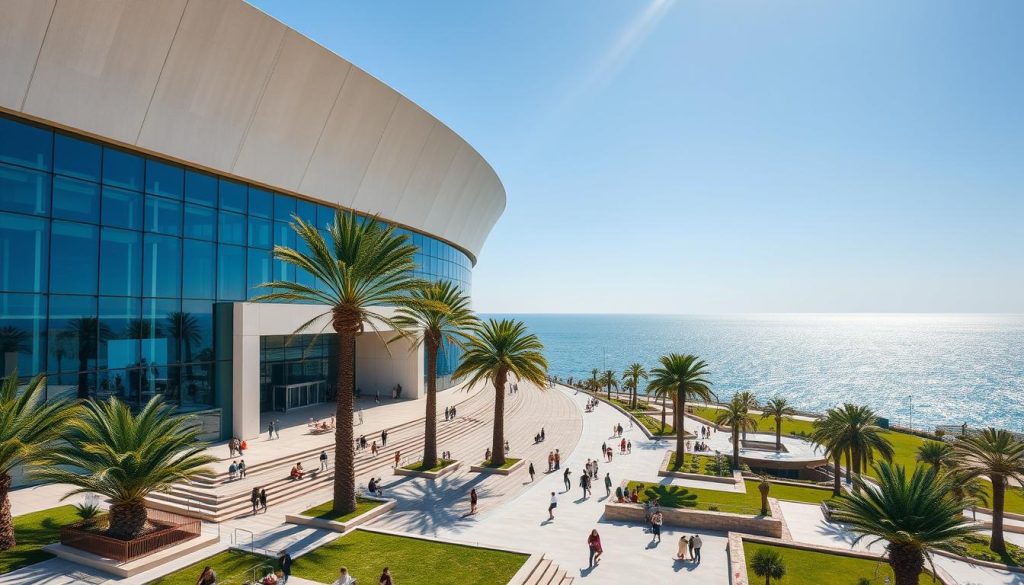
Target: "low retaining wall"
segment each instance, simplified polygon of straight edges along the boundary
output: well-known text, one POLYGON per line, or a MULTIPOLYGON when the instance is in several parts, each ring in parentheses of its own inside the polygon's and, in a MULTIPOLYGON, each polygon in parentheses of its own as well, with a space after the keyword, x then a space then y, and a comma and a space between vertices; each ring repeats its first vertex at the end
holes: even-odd
POLYGON ((734 470, 730 476, 718 476, 667 470, 671 456, 675 452, 670 450, 666 454, 657 473, 659 477, 669 477, 719 483, 731 485, 743 485, 744 481, 742 470, 734 470))
POLYGON ((356 527, 366 523, 388 512, 396 506, 397 500, 362 496, 363 499, 384 502, 383 504, 343 522, 312 517, 299 514, 285 516, 286 522, 339 532, 346 532, 356 527))
MULTIPOLYGON (((665 524, 686 527, 723 532, 740 532, 781 538, 783 534, 783 521, 774 517, 749 516, 729 513, 681 508, 660 507, 665 524)), ((605 504, 605 519, 645 523, 643 506, 639 504, 610 502, 605 504)))
POLYGON ((460 461, 453 461, 452 463, 437 471, 419 471, 407 469, 400 467, 394 468, 394 474, 400 476, 421 477, 431 479, 437 479, 443 476, 451 473, 455 471, 460 467, 461 463, 460 461))
POLYGON ((501 475, 509 475, 515 471, 525 466, 527 462, 525 459, 521 459, 511 466, 504 469, 491 467, 487 467, 482 465, 472 465, 469 471, 483 473, 489 473, 501 475))

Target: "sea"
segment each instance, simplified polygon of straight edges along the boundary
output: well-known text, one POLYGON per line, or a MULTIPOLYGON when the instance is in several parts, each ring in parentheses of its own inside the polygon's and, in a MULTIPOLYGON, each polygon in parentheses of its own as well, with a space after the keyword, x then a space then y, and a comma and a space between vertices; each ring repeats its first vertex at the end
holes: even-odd
POLYGON ((520 318, 543 341, 551 373, 562 378, 588 378, 594 368, 620 373, 634 361, 652 369, 661 355, 672 352, 695 354, 706 361, 716 397, 725 402, 737 391, 750 390, 762 400, 781 395, 802 411, 820 412, 844 402, 867 404, 893 424, 931 430, 937 425, 993 426, 1024 432, 1024 315, 988 314, 781 314, 702 316, 670 315, 520 314, 488 314, 484 318, 520 318))

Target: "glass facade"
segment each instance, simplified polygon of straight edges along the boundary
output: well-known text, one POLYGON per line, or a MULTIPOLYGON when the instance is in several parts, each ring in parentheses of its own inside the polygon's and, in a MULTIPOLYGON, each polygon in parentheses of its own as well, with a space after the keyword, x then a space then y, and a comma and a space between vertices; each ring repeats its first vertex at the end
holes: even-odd
MULTIPOLYGON (((288 224, 293 213, 324 227, 334 216, 334 207, 311 202, 0 114, 0 363, 4 374, 16 369, 24 379, 44 370, 50 374, 50 395, 99 396, 116 395, 136 405, 156 394, 187 409, 213 407, 217 369, 230 366, 215 359, 214 303, 243 301, 263 292, 256 285, 274 279, 294 279, 316 285, 316 278, 271 259, 273 245, 296 246, 295 235, 288 224)), ((416 277, 453 281, 470 294, 472 261, 462 251, 432 237, 399 228, 418 247, 416 277)), ((458 360, 457 348, 449 347, 438 357, 439 388, 452 385, 450 374, 458 360)))

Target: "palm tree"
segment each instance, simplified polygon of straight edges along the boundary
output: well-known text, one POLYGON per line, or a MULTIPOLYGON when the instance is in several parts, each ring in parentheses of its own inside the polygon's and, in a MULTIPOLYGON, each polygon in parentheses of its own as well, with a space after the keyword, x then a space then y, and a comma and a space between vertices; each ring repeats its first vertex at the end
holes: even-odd
POLYGON ((983 430, 980 434, 958 438, 954 445, 954 453, 958 469, 963 471, 965 477, 987 477, 992 485, 992 525, 990 549, 1000 555, 1005 554, 1006 550, 1003 532, 1005 497, 1006 487, 1010 481, 1024 484, 1024 441, 1015 438, 1010 432, 989 427, 983 430))
POLYGON ((884 541, 895 577, 895 585, 917 585, 926 559, 931 562, 931 550, 955 551, 965 536, 971 534, 972 530, 962 517, 964 502, 953 495, 954 483, 951 476, 937 473, 932 468, 917 466, 909 479, 903 466, 883 462, 876 465, 878 486, 867 484, 858 476, 854 481, 861 486, 856 493, 837 499, 833 516, 836 520, 848 523, 852 531, 858 535, 855 544, 864 538, 873 538, 872 543, 884 541))
POLYGON ((592 392, 596 394, 599 390, 601 385, 600 378, 600 372, 597 368, 593 368, 591 374, 591 378, 587 381, 588 385, 592 392))
POLYGON ((781 553, 774 549, 766 548, 759 548, 754 553, 751 559, 751 567, 753 571, 757 576, 765 578, 765 585, 770 585, 772 579, 780 579, 784 577, 786 573, 786 568, 781 553))
MULTIPOLYGON (((850 466, 847 471, 852 470, 854 475, 859 475, 873 462, 875 451, 886 461, 891 461, 894 453, 892 445, 884 435, 884 429, 877 425, 877 418, 871 408, 847 403, 838 409, 838 423, 840 428, 839 432, 846 436, 845 443, 850 455, 850 466)), ((859 489, 859 484, 854 482, 853 486, 855 491, 859 489)))
POLYGON ((548 363, 542 353, 543 345, 536 335, 528 332, 524 323, 516 320, 500 320, 490 319, 479 327, 466 344, 461 363, 452 375, 457 378, 468 377, 469 387, 483 380, 492 383, 495 391, 495 410, 490 465, 498 468, 504 464, 504 388, 510 374, 519 380, 530 382, 543 389, 548 363))
POLYGON ((813 421, 814 431, 811 440, 824 447, 826 457, 833 460, 834 474, 833 496, 838 497, 842 494, 841 479, 842 474, 841 465, 842 455, 847 451, 848 445, 842 422, 842 414, 836 409, 832 408, 827 411, 825 417, 813 421))
POLYGON ((671 353, 658 359, 661 365, 651 371, 651 386, 657 395, 673 397, 675 430, 677 443, 674 469, 678 469, 683 463, 686 437, 684 427, 686 402, 688 398, 707 402, 715 395, 710 388, 711 383, 707 378, 707 364, 696 356, 671 353))
POLYGON ((633 410, 637 408, 638 394, 639 384, 641 379, 646 380, 648 377, 648 373, 642 364, 638 363, 633 363, 626 368, 622 375, 623 383, 623 388, 630 392, 630 406, 633 410))
POLYGON ((129 320, 126 326, 125 335, 125 339, 143 339, 160 338, 164 336, 163 330, 159 324, 155 324, 147 319, 136 319, 129 320))
POLYGON ((741 396, 736 395, 724 409, 719 409, 715 424, 729 426, 731 430, 731 439, 733 448, 732 469, 739 469, 739 447, 741 432, 756 429, 756 420, 748 409, 748 403, 741 396))
POLYGON ((108 536, 124 540, 134 539, 144 530, 147 519, 145 497, 152 492, 168 489, 175 482, 191 480, 199 475, 212 473, 205 466, 216 461, 215 457, 203 454, 206 445, 198 439, 201 432, 194 416, 175 414, 172 407, 163 403, 159 397, 154 397, 135 415, 125 402, 113 397, 103 402, 89 401, 79 415, 69 421, 62 435, 64 441, 44 455, 45 467, 34 472, 34 476, 53 483, 65 483, 76 487, 64 497, 80 493, 96 493, 109 499, 111 503, 108 536))
POLYGON ((784 397, 776 397, 771 399, 767 402, 762 410, 762 418, 768 418, 770 417, 775 419, 776 442, 776 451, 781 450, 781 445, 782 423, 783 419, 790 417, 796 414, 795 410, 784 397))
POLYGON ((395 322, 408 330, 419 330, 423 332, 415 335, 416 345, 424 345, 427 365, 427 392, 423 460, 423 467, 429 469, 437 466, 437 410, 436 377, 438 352, 445 342, 461 346, 467 336, 467 332, 478 325, 478 321, 470 308, 470 300, 459 287, 447 281, 437 281, 412 290, 411 297, 415 302, 399 308, 395 322))
MULTIPOLYGON (((751 412, 758 408, 758 402, 755 395, 749 391, 743 391, 735 394, 735 399, 737 399, 744 405, 748 412, 751 412)), ((746 429, 744 429, 742 437, 746 441, 746 429)), ((750 430, 756 430, 756 420, 755 423, 755 428, 750 430)))
POLYGON ((771 484, 769 476, 765 474, 761 474, 758 476, 759 480, 758 487, 761 498, 761 515, 766 517, 769 513, 769 509, 768 496, 771 488, 771 484))
POLYGON ((600 383, 607 387, 607 395, 609 402, 611 399, 611 391, 612 387, 618 388, 618 380, 615 372, 611 370, 607 370, 600 375, 600 383))
POLYGON ((0 391, 0 551, 11 549, 16 544, 10 501, 8 495, 12 482, 11 472, 18 465, 37 465, 43 454, 52 448, 67 422, 76 416, 76 408, 64 400, 45 400, 46 376, 39 373, 29 382, 23 391, 19 391, 17 372, 13 372, 4 378, 0 391))
POLYGON ((254 301, 296 301, 325 305, 326 311, 298 328, 296 333, 307 330, 327 316, 338 341, 338 363, 335 385, 336 394, 335 465, 332 509, 338 513, 350 513, 356 510, 355 457, 353 436, 354 391, 356 338, 367 325, 377 333, 382 325, 400 333, 405 330, 391 318, 380 311, 382 305, 401 307, 410 302, 409 293, 421 284, 412 274, 416 247, 409 243, 409 236, 396 234, 393 226, 384 225, 375 219, 363 220, 350 213, 338 213, 327 229, 330 241, 314 226, 296 217, 291 225, 303 242, 307 253, 283 246, 275 246, 273 254, 276 259, 304 270, 318 279, 319 288, 285 280, 259 285, 275 291, 255 297, 254 301))
POLYGON ((954 461, 953 454, 953 447, 945 442, 937 441, 925 441, 918 449, 916 457, 916 461, 931 465, 937 472, 941 468, 948 467, 952 465, 954 461))

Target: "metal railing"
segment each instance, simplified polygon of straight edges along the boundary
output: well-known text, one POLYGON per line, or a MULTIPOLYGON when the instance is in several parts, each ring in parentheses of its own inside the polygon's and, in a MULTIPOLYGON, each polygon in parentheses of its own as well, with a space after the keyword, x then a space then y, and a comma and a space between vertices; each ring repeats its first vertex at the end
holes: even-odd
POLYGON ((61 544, 86 551, 104 557, 124 562, 139 558, 199 536, 202 529, 201 520, 158 510, 147 510, 148 522, 160 528, 133 540, 121 540, 104 535, 100 532, 100 528, 107 517, 82 521, 61 528, 61 544))

